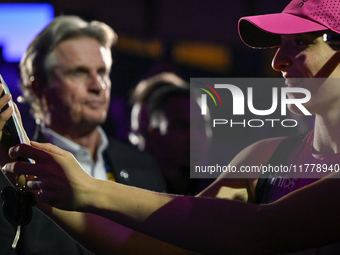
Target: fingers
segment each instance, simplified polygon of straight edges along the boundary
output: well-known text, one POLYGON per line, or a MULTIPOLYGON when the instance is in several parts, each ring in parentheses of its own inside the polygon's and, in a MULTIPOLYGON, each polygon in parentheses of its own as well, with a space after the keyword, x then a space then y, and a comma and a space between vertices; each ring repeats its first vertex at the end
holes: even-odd
POLYGON ((34 159, 37 162, 44 162, 49 161, 51 160, 51 156, 46 152, 42 150, 31 146, 26 144, 19 144, 15 146, 10 148, 9 150, 9 154, 12 159, 19 157, 26 158, 34 159))
POLYGON ((40 165, 24 162, 11 162, 13 163, 8 163, 2 167, 2 171, 7 175, 9 174, 22 175, 31 175, 35 176, 39 175, 40 176, 44 170, 44 164, 38 164, 40 165))
MULTIPOLYGON (((0 115, 0 129, 2 130, 5 125, 7 121, 11 116, 13 112, 13 108, 12 107, 8 107, 7 109, 3 111, 0 115)), ((11 99, 11 95, 9 94, 5 94, 4 96, 0 98, 0 110, 4 108, 11 99)), ((3 87, 1 86, 0 86, 1 88, 3 87)))
MULTIPOLYGON (((11 94, 4 94, 0 99, 0 109, 3 109, 6 105, 11 99, 12 98, 11 94)), ((2 84, 0 82, 0 95, 2 94, 4 89, 2 84)))
POLYGON ((51 144, 44 144, 35 142, 31 142, 32 146, 25 144, 20 144, 10 148, 9 153, 10 157, 14 159, 19 157, 32 159, 39 164, 32 164, 25 162, 17 162, 7 163, 1 170, 6 173, 17 174, 21 174, 37 176, 41 176, 45 174, 46 170, 51 168, 51 162, 55 162, 53 157, 59 157, 57 156, 67 152, 51 144), (55 153, 57 155, 51 156, 50 153, 55 153))
MULTIPOLYGON (((15 174, 16 171, 14 169, 16 164, 12 163, 7 164, 2 169, 2 171, 5 176, 10 182, 13 186, 13 187, 17 187, 18 184, 20 188, 26 185, 26 181, 29 180, 34 180, 35 178, 35 177, 31 175, 21 174, 15 174)), ((23 172, 19 170, 18 172, 23 172)), ((27 166, 23 166, 24 168, 27 166)), ((26 162, 25 164, 27 164, 26 162)))
MULTIPOLYGON (((11 116, 13 112, 13 108, 12 107, 8 107, 7 109, 3 111, 0 115, 0 129, 2 130, 5 125, 7 121, 11 116)), ((0 108, 1 106, 1 100, 4 98, 1 98, 0 101, 0 108)))
POLYGON ((18 119, 20 120, 20 124, 23 128, 22 121, 21 115, 16 103, 13 102, 15 109, 16 115, 17 113, 18 119))
POLYGON ((9 154, 12 159, 19 157, 32 159, 37 162, 39 161, 41 162, 45 162, 51 160, 52 158, 51 154, 62 156, 69 154, 70 153, 66 151, 61 149, 60 148, 49 143, 40 143, 32 141, 30 142, 31 146, 26 144, 19 144, 10 148, 9 150, 9 154))
POLYGON ((48 143, 40 143, 33 141, 31 141, 31 146, 32 146, 38 149, 43 150, 47 152, 59 155, 65 155, 65 153, 66 151, 52 144, 48 143))
POLYGON ((24 142, 27 144, 31 143, 30 142, 30 141, 25 130, 23 126, 21 115, 19 110, 16 104, 14 102, 13 105, 14 103, 15 112, 17 116, 18 117, 22 132, 23 132, 24 136, 24 142))
MULTIPOLYGON (((2 131, 3 130, 5 125, 7 121, 11 116, 13 112, 13 108, 12 107, 8 107, 8 104, 11 99, 11 95, 9 94, 5 94, 1 97, 0 98, 0 113, 1 111, 0 118, 0 131, 2 131), (2 111, 4 112, 1 112, 2 111)), ((2 94, 4 89, 1 83, 0 84, 0 95, 2 94)), ((0 134, 0 140, 2 137, 2 132, 0 134)))

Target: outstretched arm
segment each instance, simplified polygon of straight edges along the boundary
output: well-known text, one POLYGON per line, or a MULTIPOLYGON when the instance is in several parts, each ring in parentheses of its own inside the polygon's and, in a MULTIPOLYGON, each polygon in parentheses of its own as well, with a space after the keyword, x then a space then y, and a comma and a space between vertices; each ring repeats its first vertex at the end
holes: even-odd
MULTIPOLYGON (((137 254, 158 255, 171 255, 175 254, 184 255, 193 255, 198 253, 189 251, 161 241, 125 227, 105 218, 93 214, 87 213, 65 211, 55 208, 49 206, 40 202, 37 206, 44 212, 77 241, 95 254, 129 254, 133 255, 137 254)), ((11 116, 14 110, 11 106, 0 113, 0 139, 1 143, 0 150, 0 165, 3 165, 14 160, 8 156, 8 149, 14 145, 10 134, 3 131, 7 121, 11 116)), ((0 110, 11 100, 11 94, 5 94, 0 100, 0 110)), ((12 175, 6 175, 14 186, 17 179, 12 175)), ((21 122, 20 114, 17 108, 15 109, 21 122)), ((0 83, 0 95, 4 89, 0 83)), ((26 135, 26 142, 29 143, 28 137, 26 135)), ((23 125, 22 130, 24 131, 23 125)))
POLYGON ((311 248, 340 240, 339 228, 340 224, 338 217, 340 210, 334 206, 339 200, 339 179, 334 178, 324 179, 297 191, 271 204, 262 206, 233 201, 218 199, 175 196, 152 192, 115 183, 96 180, 87 175, 81 168, 71 154, 51 145, 32 143, 37 148, 21 145, 10 151, 12 156, 26 156, 36 160, 37 165, 27 165, 21 162, 6 165, 5 171, 15 173, 26 173, 38 176, 35 182, 30 183, 31 187, 42 191, 40 200, 62 209, 83 211, 96 214, 146 234, 181 247, 206 254, 271 253, 286 252, 311 248), (326 210, 327 217, 323 216, 326 210))
POLYGON ((194 255, 198 253, 186 250, 164 242, 141 233, 125 227, 105 218, 94 214, 88 213, 65 211, 55 208, 51 208, 45 204, 40 204, 39 206, 41 210, 45 212, 51 219, 74 239, 86 248, 95 254, 116 254, 133 255, 137 254, 146 255, 194 255))

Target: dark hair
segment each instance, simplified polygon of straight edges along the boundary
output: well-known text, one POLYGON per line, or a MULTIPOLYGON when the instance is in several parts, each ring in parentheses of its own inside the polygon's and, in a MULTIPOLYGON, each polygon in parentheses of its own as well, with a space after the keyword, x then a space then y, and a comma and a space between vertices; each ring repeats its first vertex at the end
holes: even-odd
POLYGON ((190 91, 188 87, 167 86, 160 88, 153 93, 150 97, 148 102, 148 115, 151 117, 155 112, 159 111, 163 111, 165 106, 166 102, 170 99, 177 96, 185 96, 189 98, 190 96, 190 91))
POLYGON ((164 72, 151 77, 138 83, 132 94, 131 98, 131 102, 132 104, 136 103, 140 103, 147 102, 153 93, 157 90, 163 87, 171 86, 182 87, 188 87, 189 85, 183 80, 179 77, 173 73, 164 72))

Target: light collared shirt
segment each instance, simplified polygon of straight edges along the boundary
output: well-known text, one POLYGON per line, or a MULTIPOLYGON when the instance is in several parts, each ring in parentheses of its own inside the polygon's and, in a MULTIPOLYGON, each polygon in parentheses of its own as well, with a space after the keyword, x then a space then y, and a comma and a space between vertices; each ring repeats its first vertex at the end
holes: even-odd
POLYGON ((105 133, 101 127, 97 127, 101 138, 101 143, 96 153, 97 155, 97 159, 98 160, 94 161, 92 156, 87 148, 80 145, 60 135, 44 125, 43 124, 41 130, 44 135, 49 142, 67 151, 71 152, 86 172, 94 178, 104 180, 108 180, 107 171, 106 172, 105 161, 103 155, 104 151, 108 148, 109 142, 108 144, 108 139, 105 133))

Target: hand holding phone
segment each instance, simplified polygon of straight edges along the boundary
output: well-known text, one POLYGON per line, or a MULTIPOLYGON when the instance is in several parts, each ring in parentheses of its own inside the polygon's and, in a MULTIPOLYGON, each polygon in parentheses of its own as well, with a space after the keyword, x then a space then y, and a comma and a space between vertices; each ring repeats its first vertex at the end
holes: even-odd
MULTIPOLYGON (((3 200, 2 206, 2 210, 5 217, 8 221, 17 226, 17 231, 11 248, 15 249, 18 243, 20 236, 22 226, 27 225, 31 221, 32 215, 32 208, 36 203, 35 195, 32 193, 26 190, 26 185, 27 175, 24 179, 24 184, 19 184, 20 176, 16 176, 16 183, 11 183, 17 187, 9 186, 4 188, 1 193, 1 196, 3 200)), ((27 139, 19 118, 14 106, 12 98, 2 110, 6 110, 9 106, 13 107, 13 111, 12 116, 8 119, 7 124, 10 133, 13 141, 14 145, 21 143, 28 143, 28 139, 27 139)), ((6 94, 10 94, 9 88, 1 75, 0 76, 0 81, 3 86, 3 91, 0 97, 2 97, 6 94)), ((19 158, 18 161, 25 161, 30 163, 34 163, 33 160, 24 158, 19 158)))
MULTIPOLYGON (((3 110, 7 109, 10 105, 14 110, 12 116, 9 118, 8 123, 8 127, 13 140, 14 144, 25 143, 27 143, 25 137, 24 132, 20 123, 20 120, 16 111, 15 110, 13 100, 11 99, 7 105, 3 108, 3 110)), ((3 91, 1 95, 1 97, 5 95, 6 94, 10 94, 9 88, 0 73, 0 82, 3 86, 3 91)))

